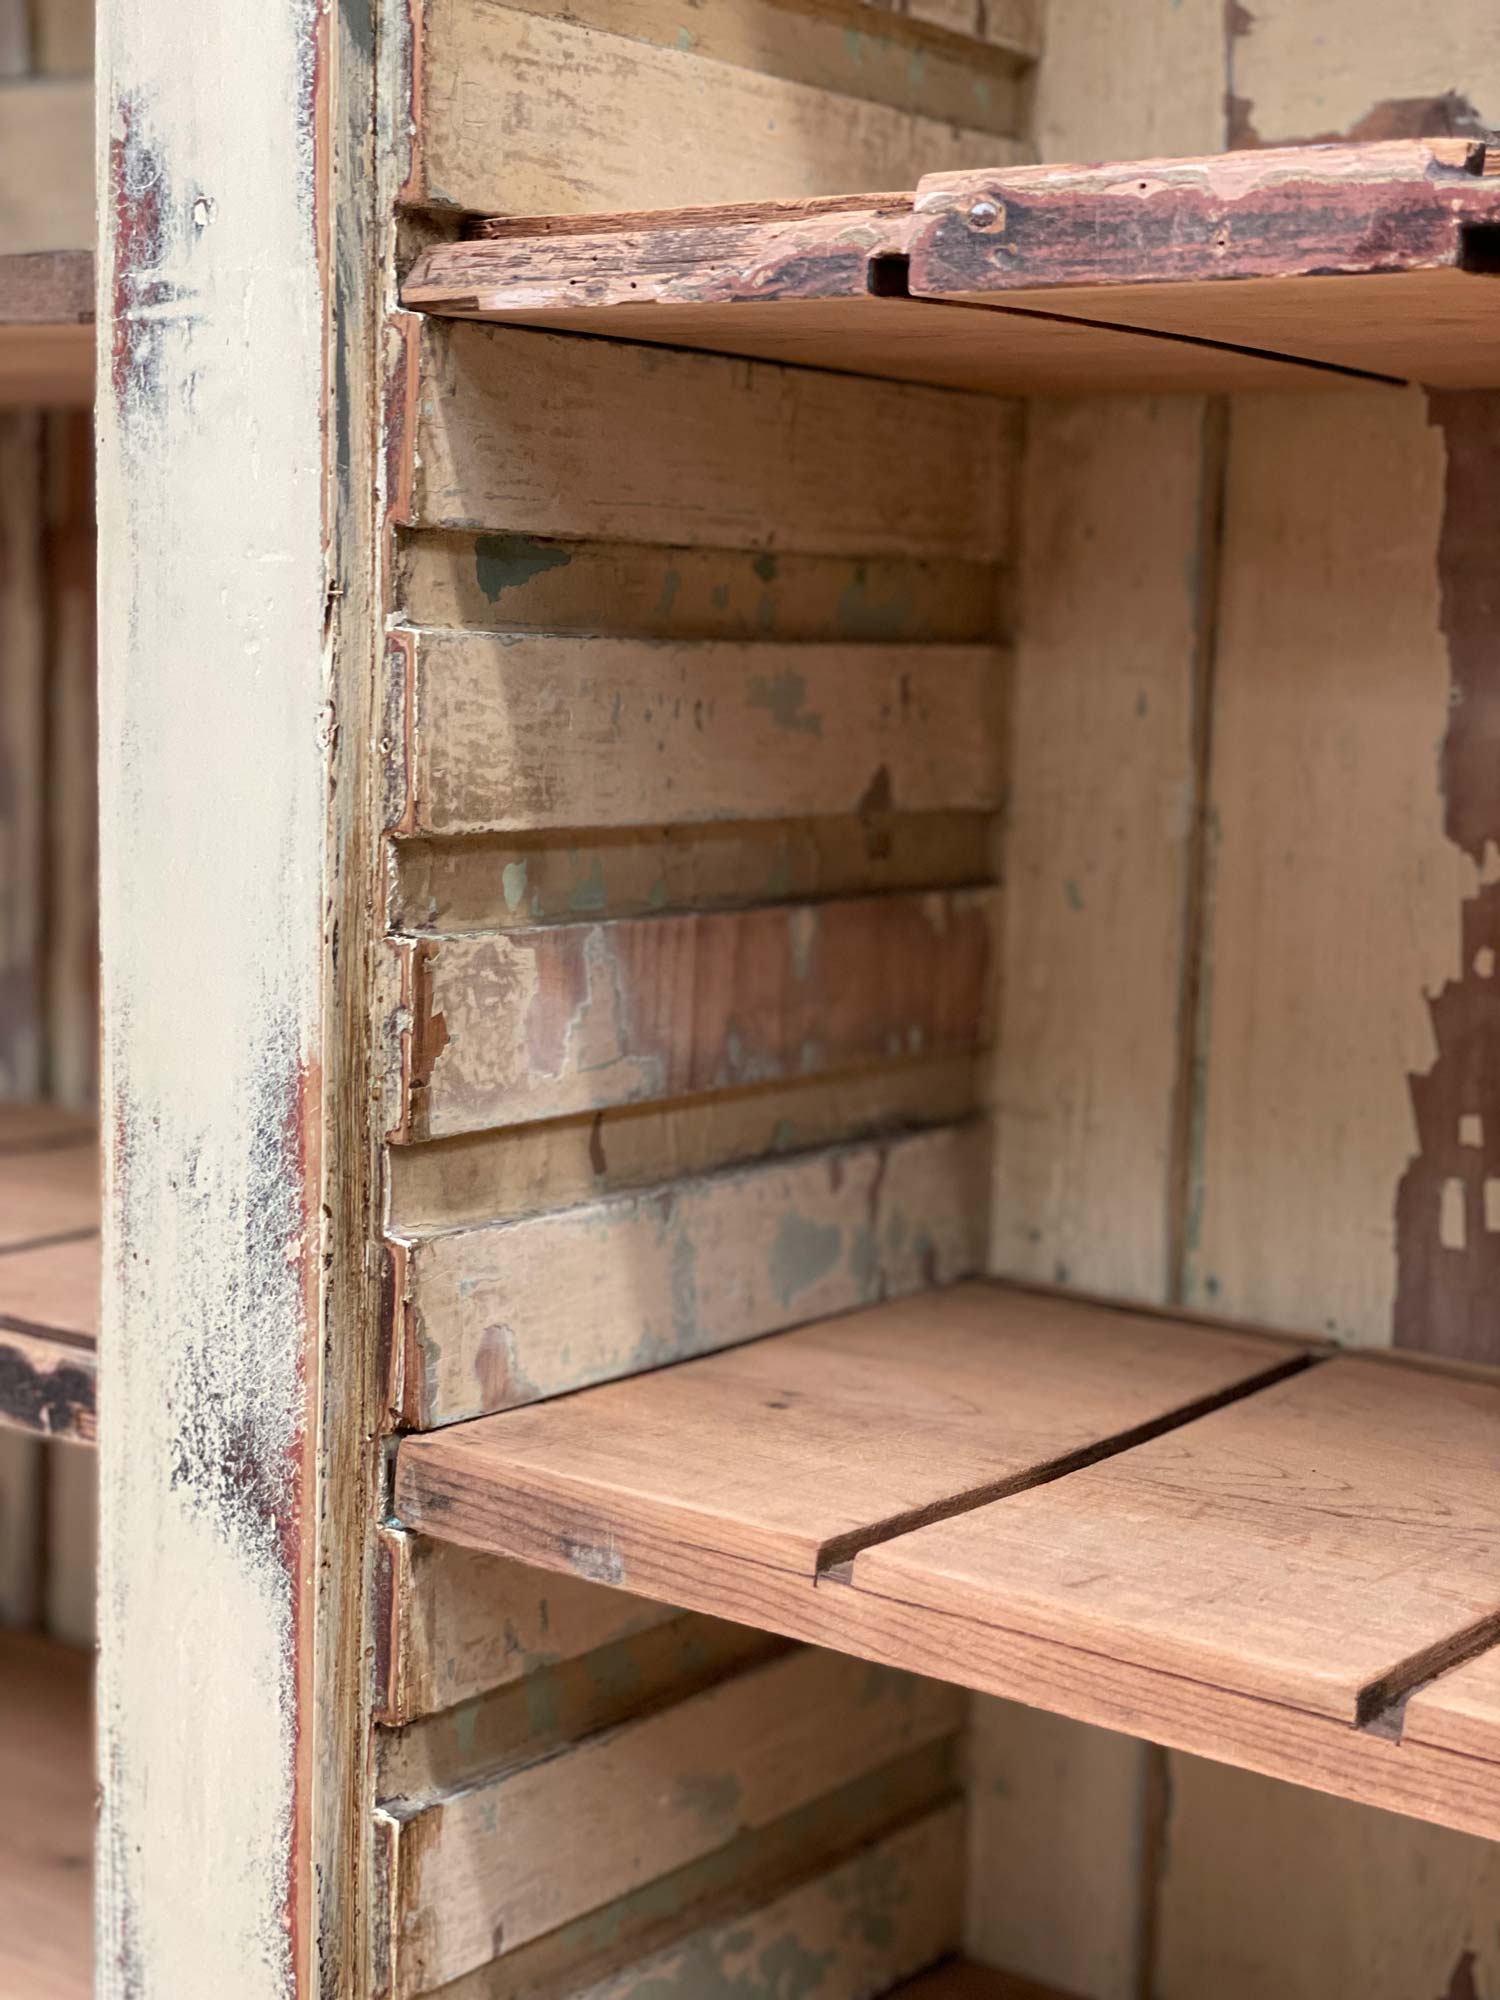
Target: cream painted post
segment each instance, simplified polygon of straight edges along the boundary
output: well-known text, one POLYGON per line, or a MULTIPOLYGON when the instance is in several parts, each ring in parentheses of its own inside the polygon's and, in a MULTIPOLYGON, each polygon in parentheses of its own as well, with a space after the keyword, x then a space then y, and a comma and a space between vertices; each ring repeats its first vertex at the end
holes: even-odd
POLYGON ((281 2000, 362 1990, 363 1749, 362 1554, 375 1474, 364 1383, 377 1320, 366 1270, 370 1129, 365 1059, 374 481, 368 420, 376 261, 370 253, 373 22, 369 2, 104 0, 99 32, 100 310, 99 440, 104 1216, 98 1993, 124 2000, 281 2000))

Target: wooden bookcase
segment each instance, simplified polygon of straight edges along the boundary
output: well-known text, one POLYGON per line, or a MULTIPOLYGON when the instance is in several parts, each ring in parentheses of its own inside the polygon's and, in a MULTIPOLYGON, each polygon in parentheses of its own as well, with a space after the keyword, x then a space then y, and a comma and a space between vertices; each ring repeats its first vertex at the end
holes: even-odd
MULTIPOLYGON (((378 0, 162 14, 152 0, 104 0, 99 25, 98 599, 103 1080, 98 1124, 10 1070, 0 1124, 0 1423, 96 1449, 101 1487, 95 1989, 112 2000, 1169 2000, 1482 1999, 1500 1978, 1500 1020, 1494 1001, 1500 345, 1500 42, 1469 0, 1418 34, 1402 9, 1223 9, 1218 0, 702 0, 685 20, 644 0, 378 0)), ((0 1765, 46 1806, 33 1850, 16 1847, 0 1968, 27 2000, 86 1991, 83 1666, 24 1633, 0 1650, 0 1765)), ((26 234, 0 255, 0 402, 78 406, 92 358, 93 254, 26 234)))

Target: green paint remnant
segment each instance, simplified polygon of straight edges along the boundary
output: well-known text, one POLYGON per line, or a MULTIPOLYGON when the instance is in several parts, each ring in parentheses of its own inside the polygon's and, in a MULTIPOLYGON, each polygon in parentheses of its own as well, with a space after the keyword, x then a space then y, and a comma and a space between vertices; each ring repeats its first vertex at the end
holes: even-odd
POLYGON ((775 581, 779 570, 779 557, 772 551, 762 551, 753 558, 752 567, 757 577, 767 584, 775 581))
POLYGON ((452 1725, 455 1745, 460 1758, 471 1761, 477 1749, 481 1705, 479 1701, 471 1701, 460 1704, 453 1712, 452 1725))
POLYGON ((1081 912, 1085 907, 1083 895, 1076 881, 1069 877, 1065 883, 1065 897, 1070 908, 1076 912, 1081 912))
POLYGON ((846 56, 855 67, 863 67, 865 52, 865 36, 858 28, 846 27, 843 32, 843 40, 846 56))
POLYGON ((608 905, 608 895, 600 856, 594 855, 591 860, 588 871, 568 895, 568 907, 572 912, 581 914, 602 912, 608 905))
POLYGON ((502 871, 502 887, 507 909, 513 915, 519 910, 525 899, 528 870, 527 863, 524 859, 506 864, 502 871))
POLYGON ((926 635, 920 630, 911 591, 898 588, 879 598, 870 595, 868 573, 865 565, 859 565, 840 595, 837 612, 837 629, 839 637, 893 642, 908 638, 919 639, 926 635))
POLYGON ((772 677, 754 676, 750 680, 747 699, 750 707, 767 709, 777 727, 818 737, 822 735, 822 713, 804 710, 807 688, 806 678, 794 669, 788 669, 772 677))
POLYGON ((911 52, 908 62, 908 82, 915 87, 920 87, 925 79, 927 66, 926 51, 918 49, 911 52))
POLYGON ((512 533, 477 536, 475 546, 476 577, 480 588, 490 603, 497 603, 505 591, 520 587, 551 570, 569 566, 572 553, 522 534, 512 533))
POLYGON ((692 1352, 699 1343, 699 1305, 696 1280, 696 1246, 689 1231, 679 1225, 673 1233, 670 1256, 670 1282, 675 1350, 679 1352, 692 1352))
POLYGON ((861 1298, 870 1299, 877 1295, 881 1273, 878 1246, 874 1232, 868 1224, 862 1224, 855 1233, 851 1250, 851 1267, 861 1298))
POLYGON ((987 111, 991 108, 993 94, 990 82, 987 78, 977 77, 972 80, 976 99, 983 109, 987 111))
POLYGON ((665 877, 658 876, 649 887, 645 900, 648 907, 654 910, 663 908, 667 902, 668 892, 665 877))
POLYGON ((681 586, 682 580, 680 571, 674 567, 668 567, 663 573, 661 590, 656 609, 658 615, 664 618, 670 615, 681 586))
POLYGON ((529 1730, 534 1736, 553 1737, 561 1725, 560 1686, 559 1677, 555 1672, 543 1670, 528 1674, 522 1682, 529 1730))
POLYGON ((600 1692, 608 1696, 627 1700, 639 1690, 643 1679, 641 1664, 628 1644, 606 1646, 584 1656, 584 1671, 600 1692))
POLYGON ((796 1127, 792 1119, 782 1118, 775 1123, 771 1138, 771 1150, 778 1152, 787 1150, 794 1145, 796 1137, 796 1127))
POLYGON ((816 1284, 834 1268, 842 1251, 843 1231, 837 1224, 819 1225, 792 1211, 783 1217, 772 1247, 770 1265, 771 1283, 782 1305, 789 1306, 793 1298, 816 1284))
POLYGON ((690 1772, 681 1775, 676 1788, 676 1807, 695 1816, 710 1833, 733 1832, 741 1791, 739 1781, 732 1772, 690 1772))
POLYGON ((716 610, 722 611, 728 608, 730 597, 730 593, 728 584, 722 583, 714 586, 711 595, 711 603, 716 610))
POLYGON ((695 43, 695 38, 692 32, 685 26, 679 26, 676 37, 676 46, 681 53, 691 53, 695 43))

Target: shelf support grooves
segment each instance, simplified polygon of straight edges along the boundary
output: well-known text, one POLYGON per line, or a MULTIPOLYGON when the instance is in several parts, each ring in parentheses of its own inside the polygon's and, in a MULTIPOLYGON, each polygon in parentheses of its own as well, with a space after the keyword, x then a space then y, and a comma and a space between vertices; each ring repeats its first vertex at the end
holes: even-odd
POLYGON ((1261 1392, 1332 1358, 1328 1353, 1300 1353, 1257 1376, 1105 1439, 1030 1469, 1026 1473, 984 1483, 925 1506, 909 1509, 827 1541, 819 1550, 815 1577, 844 1583, 851 1582, 853 1560, 865 1550, 919 1529, 964 1515, 1000 1499, 1040 1487, 1131 1450, 1261 1392))

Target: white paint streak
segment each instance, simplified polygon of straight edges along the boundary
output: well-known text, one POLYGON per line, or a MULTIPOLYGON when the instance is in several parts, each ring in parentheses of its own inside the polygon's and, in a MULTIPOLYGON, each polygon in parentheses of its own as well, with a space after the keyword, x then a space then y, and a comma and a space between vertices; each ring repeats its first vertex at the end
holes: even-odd
POLYGON ((301 1511, 302 1368, 315 1332, 307 1316, 299 1093, 319 1051, 325 799, 321 426, 322 310, 314 231, 308 77, 316 9, 306 0, 268 7, 191 9, 171 23, 144 7, 106 10, 101 45, 101 147, 124 149, 124 237, 103 197, 102 319, 116 261, 137 275, 125 302, 135 362, 116 400, 106 340, 100 392, 102 937, 105 971, 106 1260, 103 1351, 101 1686, 100 1994, 133 2000, 279 2000, 295 1990, 287 1901, 292 1862, 297 1708, 293 1674, 299 1551, 286 1534, 301 1511))

